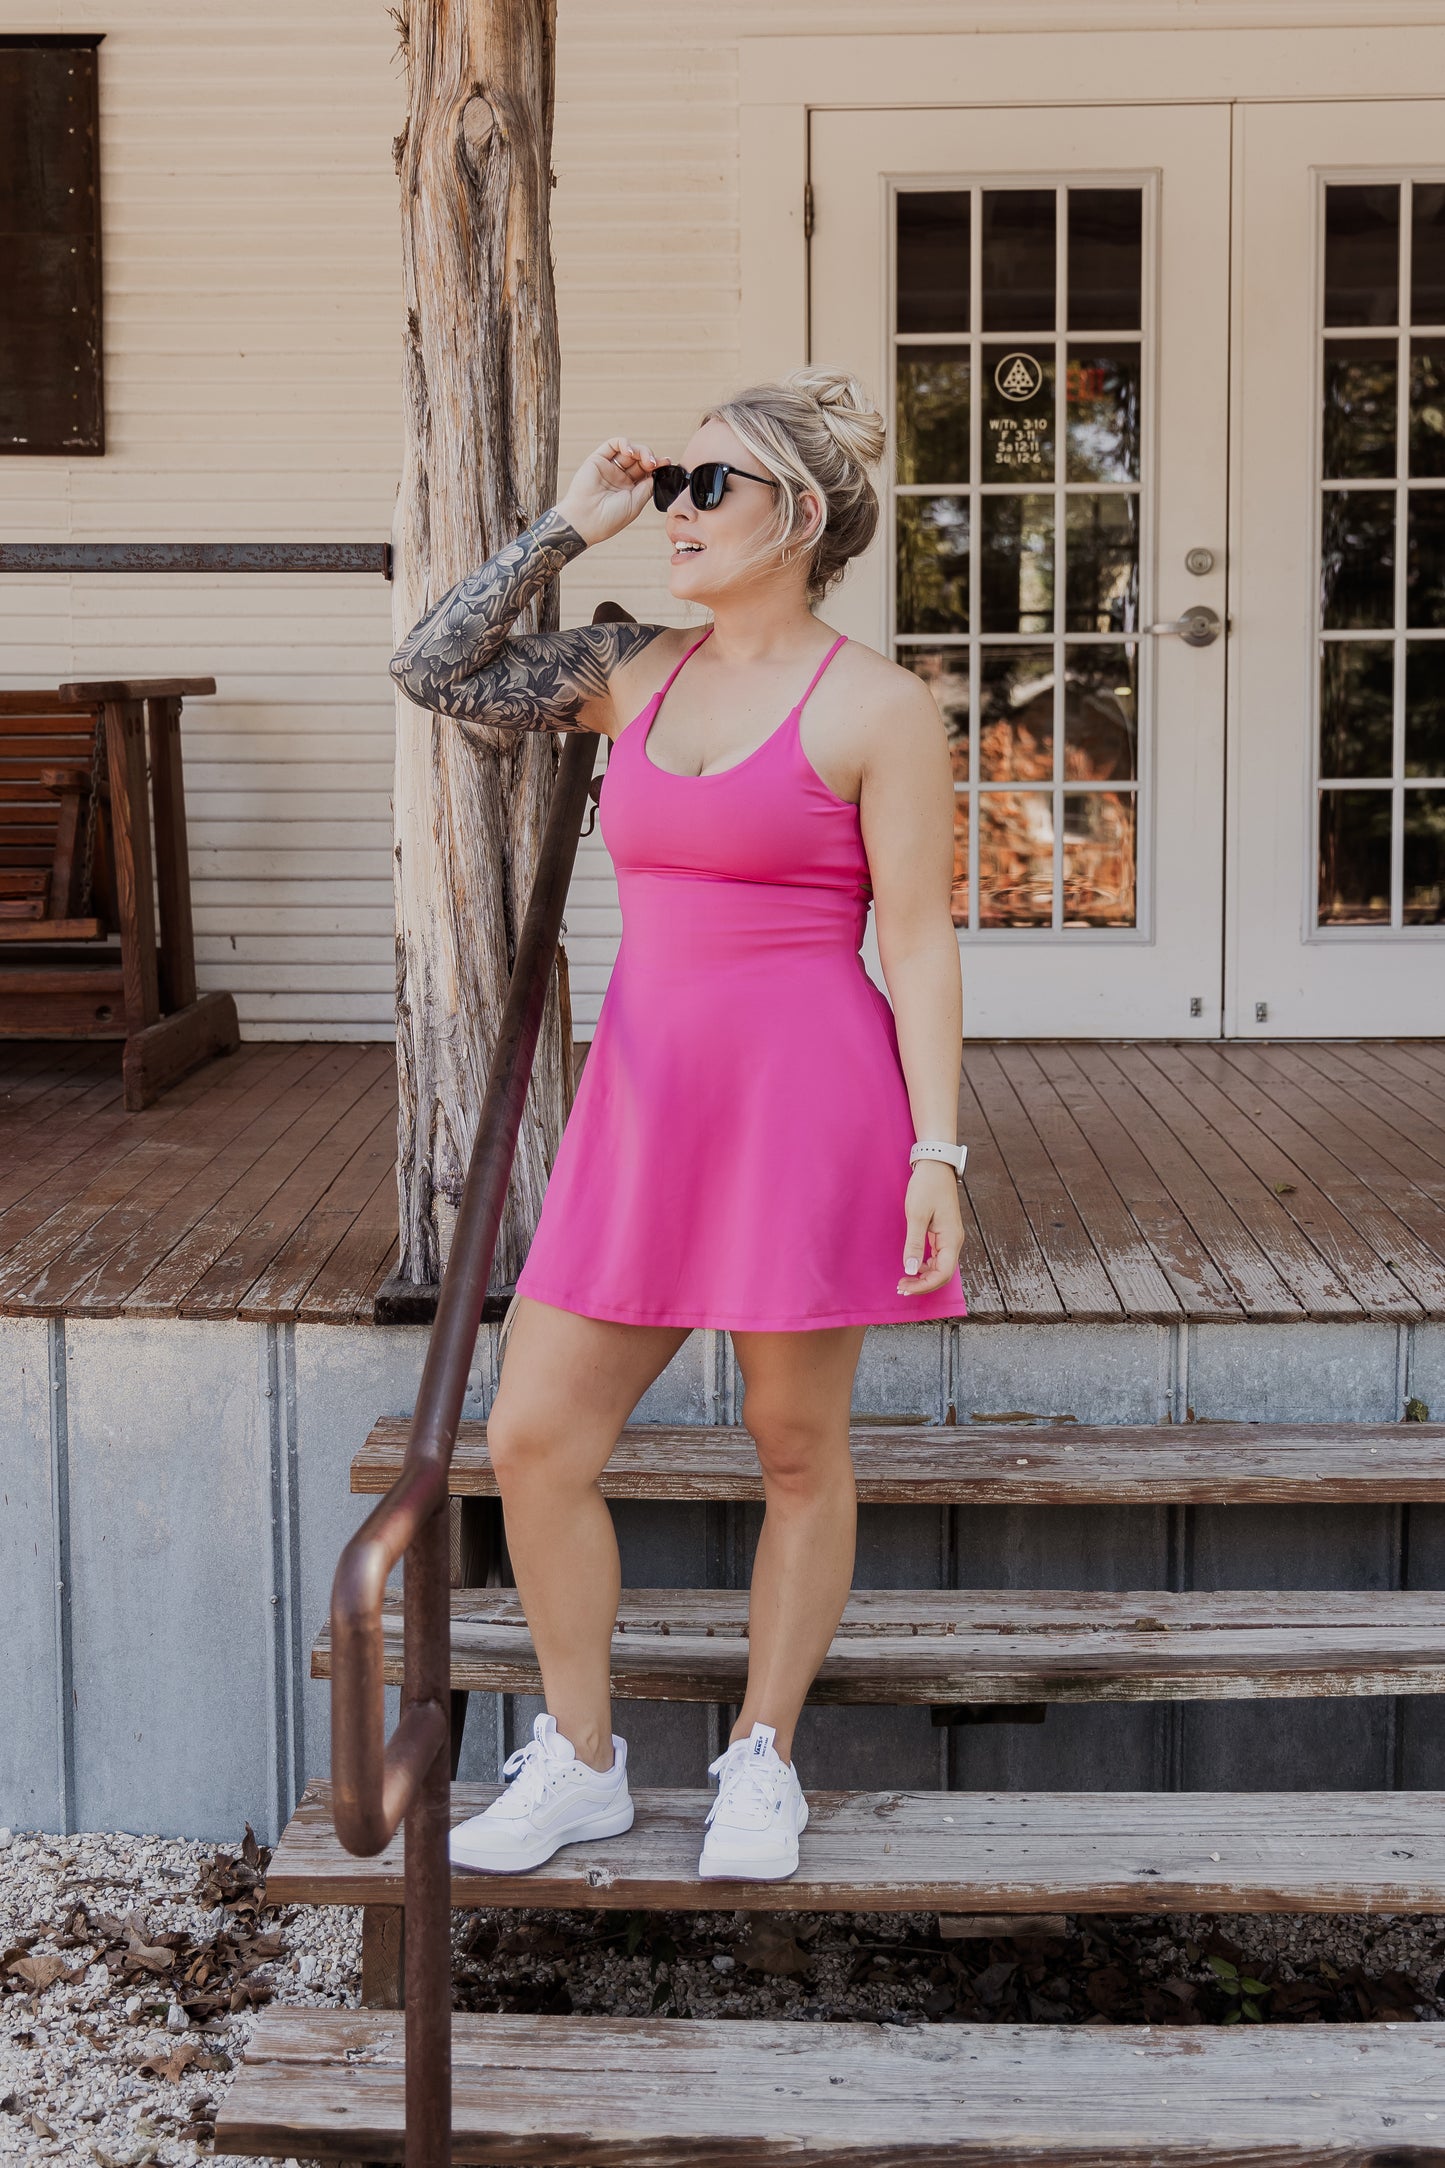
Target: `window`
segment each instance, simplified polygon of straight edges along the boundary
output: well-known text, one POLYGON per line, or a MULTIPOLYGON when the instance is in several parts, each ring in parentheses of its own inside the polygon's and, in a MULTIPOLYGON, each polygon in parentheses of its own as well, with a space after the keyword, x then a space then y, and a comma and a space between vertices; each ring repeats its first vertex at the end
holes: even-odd
POLYGON ((1320 625, 1318 755, 1318 923, 1323 927, 1445 925, 1445 182, 1417 180, 1328 185, 1325 192, 1321 405, 1320 625))
POLYGON ((1138 185, 901 190, 896 199, 894 654, 932 687, 950 736, 956 792, 954 922, 986 930, 1137 927, 1139 598, 1144 372, 1143 190, 1138 185))
POLYGON ((0 452, 19 454, 97 454, 103 451, 97 80, 97 36, 0 36, 0 361, 0 452))

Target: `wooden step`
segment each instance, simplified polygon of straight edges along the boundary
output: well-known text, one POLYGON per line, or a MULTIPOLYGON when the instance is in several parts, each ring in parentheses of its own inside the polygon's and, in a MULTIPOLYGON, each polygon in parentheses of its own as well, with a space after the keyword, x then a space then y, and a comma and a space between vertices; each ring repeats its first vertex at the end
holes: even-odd
MULTIPOLYGON (((539 1868, 513 1876, 457 1872, 451 1902, 462 1909, 536 1905, 568 1908, 710 1910, 742 1904, 749 1910, 920 1911, 1026 1914, 1044 1911, 1445 1912, 1445 1793, 844 1793, 807 1790, 810 1814, 796 1874, 785 1882, 726 1885, 699 1880, 697 1863, 711 1790, 638 1789, 634 1827, 622 1837, 566 1846, 539 1868)), ((274 1852, 266 1878, 269 1903, 401 1905, 404 1846, 400 1833, 376 1859, 360 1860, 342 1849, 332 1827, 330 1785, 312 1782, 274 1852)), ((496 1785, 461 1784, 452 1788, 452 1824, 479 1812, 499 1793, 496 1785)))
MULTIPOLYGON (((1154 1426, 1099 1426, 1056 1422, 943 1425, 859 1421, 852 1428, 852 1446, 860 1500, 870 1503, 971 1504, 1402 1502, 1445 1501, 1445 1424, 1309 1425, 1218 1423, 1154 1426)), ((762 1494, 755 1444, 743 1427, 632 1425, 625 1427, 600 1484, 608 1497, 676 1501, 758 1501, 762 1494)), ((397 1477, 406 1445, 406 1419, 379 1421, 351 1465, 352 1491, 383 1494, 397 1477)), ((449 1482, 454 1496, 496 1496, 483 1421, 461 1424, 449 1482)))
MULTIPOLYGON (((1445 1692, 1445 1591, 1088 1592, 954 1589, 854 1591, 809 1697, 814 1702, 859 1704, 1061 1702, 1355 1696, 1445 1692)), ((624 1591, 612 1644, 612 1689, 619 1697, 679 1701, 739 1701, 747 1668, 747 1590, 624 1591)), ((536 1693, 542 1682, 518 1596, 510 1589, 453 1590, 451 1684, 473 1690, 536 1693)), ((402 1615, 390 1604, 383 1614, 386 1681, 402 1679, 402 1615)), ((324 1630, 312 1650, 312 1676, 330 1677, 329 1634, 324 1630)))
MULTIPOLYGON (((569 2168, 714 2168, 746 2163, 798 2168, 832 2162, 879 2168, 934 2162, 952 2168, 1221 2168, 1360 2168, 1445 2161, 1445 2026, 1376 2024, 1217 2028, 1015 2025, 887 2027, 866 2023, 457 2015, 453 2021, 454 2161, 463 2164, 569 2164, 569 2168)), ((263 2010, 217 2121, 218 2153, 400 2161, 403 2156, 403 2025, 395 2012, 323 2010, 273 2007, 263 2010)))

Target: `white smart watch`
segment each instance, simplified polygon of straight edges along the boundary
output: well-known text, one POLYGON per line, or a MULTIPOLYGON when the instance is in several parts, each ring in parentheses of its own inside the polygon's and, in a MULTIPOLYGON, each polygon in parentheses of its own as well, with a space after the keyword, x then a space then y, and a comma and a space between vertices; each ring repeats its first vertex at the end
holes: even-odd
POLYGON ((918 1141, 911 1147, 909 1158, 911 1166, 923 1158, 935 1158, 943 1160, 953 1166, 957 1175, 962 1176, 967 1155, 967 1145, 956 1145, 943 1142, 930 1142, 918 1141))

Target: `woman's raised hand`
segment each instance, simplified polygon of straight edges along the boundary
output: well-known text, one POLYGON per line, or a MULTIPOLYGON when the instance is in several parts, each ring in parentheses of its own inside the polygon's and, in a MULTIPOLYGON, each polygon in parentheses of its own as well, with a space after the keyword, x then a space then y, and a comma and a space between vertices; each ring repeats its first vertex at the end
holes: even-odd
POLYGON ((608 539, 630 523, 650 501, 653 471, 661 463, 648 448, 624 439, 612 439, 603 444, 580 466, 556 508, 588 545, 608 539))

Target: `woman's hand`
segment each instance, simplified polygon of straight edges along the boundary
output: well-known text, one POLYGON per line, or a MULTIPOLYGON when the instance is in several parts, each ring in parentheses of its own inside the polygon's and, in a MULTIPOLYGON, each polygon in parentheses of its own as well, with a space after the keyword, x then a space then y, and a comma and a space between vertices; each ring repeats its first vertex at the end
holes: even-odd
POLYGON ((958 1178, 951 1165, 939 1159, 920 1159, 914 1165, 905 1196, 907 1231, 904 1256, 904 1278, 898 1282, 898 1293, 912 1295, 936 1291, 948 1282, 958 1264, 963 1245, 964 1231, 958 1197, 958 1178))
POLYGON ((646 446, 637 446, 625 439, 612 439, 600 446, 578 469, 556 509, 589 546, 610 538, 635 519, 651 499, 653 470, 661 463, 646 446))

